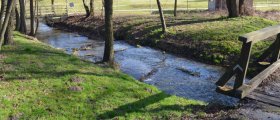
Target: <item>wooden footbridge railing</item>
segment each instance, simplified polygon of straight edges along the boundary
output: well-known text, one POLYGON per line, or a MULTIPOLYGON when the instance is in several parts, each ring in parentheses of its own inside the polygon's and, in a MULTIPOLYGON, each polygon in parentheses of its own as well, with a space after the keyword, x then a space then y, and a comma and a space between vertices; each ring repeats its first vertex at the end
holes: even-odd
POLYGON ((280 25, 275 25, 277 26, 273 26, 269 27, 243 35, 239 37, 239 40, 243 42, 241 53, 240 57, 237 63, 228 70, 219 80, 216 84, 218 86, 216 90, 218 92, 223 94, 241 99, 245 97, 256 88, 260 85, 262 81, 275 71, 280 65, 279 55, 280 45, 280 25), (275 41, 260 57, 257 62, 260 62, 267 58, 271 56, 271 65, 268 67, 263 71, 253 78, 247 83, 245 85, 245 80, 249 63, 251 51, 254 44, 265 39, 277 35, 277 37, 275 41), (235 77, 235 81, 233 86, 227 86, 226 84, 234 75, 235 77))

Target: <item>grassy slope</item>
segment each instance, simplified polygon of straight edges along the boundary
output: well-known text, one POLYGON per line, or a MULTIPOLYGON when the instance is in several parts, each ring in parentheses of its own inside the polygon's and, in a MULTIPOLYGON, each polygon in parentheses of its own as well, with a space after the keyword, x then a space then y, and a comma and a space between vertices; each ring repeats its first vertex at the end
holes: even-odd
MULTIPOLYGON (((203 61, 207 61, 211 63, 221 64, 226 65, 233 62, 237 59, 240 52, 242 43, 238 40, 238 36, 273 25, 277 24, 278 22, 265 19, 264 18, 254 17, 226 18, 213 15, 209 16, 204 16, 200 14, 196 15, 188 14, 175 18, 171 16, 167 16, 167 28, 168 32, 165 34, 161 34, 160 21, 154 17, 134 18, 122 24, 120 30, 128 33, 126 37, 132 40, 136 38, 141 39, 137 42, 140 44, 146 44, 159 47, 162 49, 160 43, 162 42, 177 46, 175 49, 183 48, 181 49, 185 50, 187 49, 193 52, 176 51, 179 53, 187 56, 191 56, 195 58, 203 61)), ((261 52, 271 44, 271 41, 267 41, 258 43, 254 47, 253 54, 253 58, 259 56, 261 52)), ((164 49, 167 51, 171 50, 173 48, 164 49)))
POLYGON ((160 118, 179 118, 184 115, 197 114, 203 114, 204 103, 198 101, 190 100, 168 95, 149 85, 136 81, 132 77, 105 67, 100 67, 91 63, 79 60, 77 57, 69 55, 36 41, 32 41, 22 37, 17 33, 15 36, 16 45, 12 46, 6 46, 0 54, 1 58, 1 62, 0 66, 1 70, 0 74, 1 78, 0 85, 0 119, 5 119, 9 117, 19 117, 23 119, 80 119, 111 118, 115 117, 132 119, 139 118, 143 119, 160 118), (69 87, 77 86, 83 89, 82 91, 70 91, 69 87), (82 79, 82 82, 70 82, 74 78, 82 79))

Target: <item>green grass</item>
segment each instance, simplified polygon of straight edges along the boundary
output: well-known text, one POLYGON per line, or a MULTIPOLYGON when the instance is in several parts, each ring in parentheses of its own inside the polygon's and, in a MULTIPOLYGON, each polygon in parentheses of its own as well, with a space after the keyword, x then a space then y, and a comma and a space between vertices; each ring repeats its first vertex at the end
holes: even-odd
MULTIPOLYGON (((186 51, 186 47, 189 51, 189 52, 178 51, 174 53, 179 53, 187 56, 191 56, 199 60, 209 63, 213 63, 222 65, 226 65, 231 64, 237 60, 240 52, 242 43, 238 39, 239 36, 253 31, 259 30, 266 27, 278 24, 278 22, 269 20, 264 18, 256 17, 248 17, 230 18, 215 16, 214 14, 210 16, 199 13, 189 13, 176 18, 169 16, 166 17, 167 29, 167 33, 163 34, 161 32, 160 22, 157 17, 145 17, 139 18, 135 17, 122 24, 118 30, 122 32, 127 32, 126 37, 128 40, 132 41, 136 38, 141 39, 137 43, 139 44, 159 47, 164 50, 173 52, 180 47, 186 51), (171 45, 175 45, 180 46, 173 49, 171 48, 163 48, 157 44, 161 42, 167 43, 171 45)), ((257 44, 253 47, 253 53, 252 58, 254 59, 260 55, 273 41, 267 40, 268 41, 261 42, 257 44)))
POLYGON ((109 119, 113 118, 126 119, 178 119, 183 116, 198 115, 204 115, 205 103, 198 101, 185 99, 165 94, 154 87, 137 81, 131 77, 122 73, 106 67, 101 67, 86 61, 82 61, 75 56, 68 55, 61 51, 53 48, 40 42, 29 40, 16 33, 15 36, 15 45, 5 46, 0 53, 0 67, 1 69, 0 74, 1 78, 0 85, 0 119, 6 119, 10 117, 18 117, 21 119, 55 119, 59 120, 66 119, 109 119), (82 88, 82 91, 72 91, 68 89, 71 87, 82 88), (71 82, 75 78, 81 80, 81 82, 71 82))

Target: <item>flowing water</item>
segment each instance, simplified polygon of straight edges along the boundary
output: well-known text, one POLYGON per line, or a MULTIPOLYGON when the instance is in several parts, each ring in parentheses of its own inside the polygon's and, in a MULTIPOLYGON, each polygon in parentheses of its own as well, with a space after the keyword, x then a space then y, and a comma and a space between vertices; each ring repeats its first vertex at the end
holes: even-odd
MULTIPOLYGON (((179 57, 169 54, 165 54, 164 52, 147 47, 135 47, 128 44, 123 41, 116 41, 114 45, 115 55, 115 60, 120 66, 120 68, 123 72, 128 74, 139 80, 141 80, 148 84, 154 85, 155 86, 169 94, 174 95, 180 96, 189 99, 199 100, 208 103, 216 103, 226 105, 235 105, 238 101, 237 99, 229 97, 219 94, 215 92, 216 87, 215 82, 217 81, 224 71, 224 69, 220 67, 205 64, 179 57)), ((38 39, 56 48, 63 49, 69 54, 74 54, 84 59, 89 60, 95 62, 101 60, 103 55, 104 46, 104 42, 100 40, 89 39, 89 38, 78 34, 64 31, 54 28, 50 27, 43 23, 41 23, 39 28, 38 35, 37 34, 38 39)))

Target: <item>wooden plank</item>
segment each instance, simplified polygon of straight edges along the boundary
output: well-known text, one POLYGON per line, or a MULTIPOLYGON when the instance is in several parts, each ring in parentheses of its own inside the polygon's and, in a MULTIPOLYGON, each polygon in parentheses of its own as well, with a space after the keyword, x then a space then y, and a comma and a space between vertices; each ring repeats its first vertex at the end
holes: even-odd
POLYGON ((230 67, 231 69, 227 70, 223 75, 216 83, 217 86, 223 86, 232 78, 235 73, 235 71, 233 69, 235 67, 230 67))
POLYGON ((279 59, 280 51, 280 33, 279 35, 278 33, 277 38, 275 42, 275 47, 273 51, 272 52, 272 61, 270 62, 274 62, 278 60, 279 59))
POLYGON ((251 53, 252 46, 252 42, 246 43, 244 42, 242 47, 240 59, 239 57, 239 64, 242 69, 241 68, 239 73, 238 71, 238 73, 235 80, 234 89, 236 89, 243 85, 244 83, 244 81, 246 77, 248 67, 251 53))
POLYGON ((246 97, 247 98, 259 101, 260 102, 266 103, 271 105, 280 107, 280 98, 278 97, 268 95, 261 93, 255 92, 253 92, 246 97))
POLYGON ((241 93, 241 98, 244 98, 245 97, 256 88, 260 85, 258 84, 261 84, 264 79, 265 79, 279 68, 280 64, 280 60, 278 60, 278 61, 274 63, 259 74, 252 79, 250 81, 247 85, 244 85, 237 89, 238 93, 241 93))
POLYGON ((278 60, 278 61, 274 63, 259 74, 252 79, 250 81, 248 84, 244 84, 240 87, 236 89, 232 88, 234 87, 225 86, 221 87, 222 86, 218 86, 216 90, 217 92, 223 94, 237 98, 242 99, 246 97, 248 95, 261 84, 261 82, 265 79, 276 70, 280 67, 280 60, 278 60))
POLYGON ((269 27, 256 31, 243 35, 239 37, 239 40, 247 43, 250 42, 256 43, 257 42, 261 40, 263 40, 275 35, 278 35, 276 34, 280 33, 280 24, 278 25, 277 25, 269 27))

